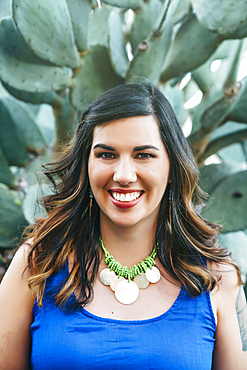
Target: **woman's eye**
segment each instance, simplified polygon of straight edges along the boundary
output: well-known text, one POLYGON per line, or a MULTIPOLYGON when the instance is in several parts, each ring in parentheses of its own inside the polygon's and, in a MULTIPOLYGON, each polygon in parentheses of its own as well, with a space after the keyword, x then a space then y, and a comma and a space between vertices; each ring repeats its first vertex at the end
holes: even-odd
POLYGON ((97 156, 98 158, 107 159, 112 159, 114 158, 114 154, 109 152, 101 152, 103 153, 99 153, 97 156))
POLYGON ((155 156, 153 154, 149 153, 139 153, 136 157, 136 158, 145 159, 154 158, 155 156))

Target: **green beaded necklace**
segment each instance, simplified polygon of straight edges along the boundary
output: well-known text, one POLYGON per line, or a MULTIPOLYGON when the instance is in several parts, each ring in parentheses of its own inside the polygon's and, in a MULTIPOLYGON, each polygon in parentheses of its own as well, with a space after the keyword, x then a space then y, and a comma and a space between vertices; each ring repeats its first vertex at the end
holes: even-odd
POLYGON ((157 246, 155 246, 150 256, 146 257, 144 261, 142 261, 136 265, 135 265, 130 268, 126 266, 122 266, 119 262, 115 261, 114 257, 111 255, 109 253, 106 249, 104 245, 101 236, 99 239, 100 245, 105 255, 105 262, 109 269, 114 272, 119 277, 121 276, 127 279, 128 281, 129 282, 138 275, 141 275, 141 273, 145 273, 148 268, 151 269, 156 264, 154 260, 156 256, 157 252, 157 246))

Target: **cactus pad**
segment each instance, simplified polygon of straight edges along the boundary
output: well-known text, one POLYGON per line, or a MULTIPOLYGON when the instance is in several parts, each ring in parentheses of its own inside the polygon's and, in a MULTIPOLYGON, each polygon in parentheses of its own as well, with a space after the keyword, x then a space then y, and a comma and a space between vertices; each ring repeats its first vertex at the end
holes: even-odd
POLYGON ((7 84, 16 89, 31 92, 46 92, 52 90, 59 90, 71 86, 71 80, 67 73, 61 68, 50 65, 35 55, 17 32, 11 18, 5 18, 0 21, 0 78, 7 84))
POLYGON ((127 9, 130 8, 134 10, 138 9, 139 8, 143 5, 143 1, 141 0, 103 0, 104 3, 114 6, 127 9))
POLYGON ((0 247, 10 247, 16 244, 16 240, 13 239, 17 236, 18 230, 20 231, 20 227, 26 226, 27 224, 22 213, 22 201, 19 196, 17 192, 18 191, 10 190, 4 184, 0 184, 0 221, 1 219, 0 228, 0 247))
POLYGON ((223 227, 223 232, 230 232, 240 230, 247 228, 247 217, 246 213, 247 205, 247 171, 243 171, 232 175, 228 177, 223 181, 219 185, 211 194, 208 204, 205 211, 202 216, 213 222, 220 223, 223 227))
POLYGON ((1 149, 1 145, 0 148, 0 183, 4 183, 4 184, 9 186, 13 186, 14 184, 15 177, 14 176, 10 170, 6 159, 1 149))
POLYGON ((182 76, 186 73, 198 67, 207 60, 216 49, 220 42, 220 38, 218 34, 208 30, 199 23, 194 15, 184 22, 177 32, 175 39, 170 49, 163 68, 163 72, 160 79, 164 82, 174 77, 182 76))
POLYGON ((42 150, 44 146, 45 142, 39 129, 35 121, 35 118, 31 110, 29 110, 27 106, 23 103, 13 99, 12 96, 8 98, 4 98, 4 104, 10 113, 15 127, 15 131, 24 142, 26 151, 32 153, 39 154, 42 150))
POLYGON ((108 44, 108 27, 107 29, 108 19, 110 14, 112 10, 112 7, 105 5, 100 8, 96 8, 93 13, 90 17, 89 25, 88 40, 88 44, 90 45, 94 45, 94 44, 107 46, 108 44))
POLYGON ((69 9, 73 27, 75 39, 76 44, 79 51, 80 52, 85 51, 87 48, 87 42, 88 32, 89 20, 91 9, 91 5, 92 1, 90 0, 79 0, 81 1, 75 0, 67 0, 68 7, 69 9))
POLYGON ((163 26, 163 31, 158 36, 153 33, 151 33, 147 40, 144 40, 139 44, 129 68, 125 79, 129 80, 133 77, 139 75, 147 78, 156 85, 159 81, 160 71, 162 66, 168 49, 170 44, 171 38, 172 33, 173 23, 171 19, 167 19, 163 26))
POLYGON ((12 0, 12 8, 14 20, 18 30, 23 38, 37 55, 43 59, 61 66, 67 66, 71 68, 77 68, 81 64, 75 42, 72 24, 69 11, 66 0, 12 0))
POLYGON ((22 101, 34 104, 45 104, 56 105, 57 102, 58 104, 59 99, 57 94, 55 91, 51 91, 44 93, 32 93, 20 90, 18 90, 10 86, 3 82, 2 83, 3 85, 6 90, 13 96, 22 101))
POLYGON ((108 22, 108 33, 109 53, 113 68, 119 76, 124 78, 126 74, 129 65, 129 61, 127 57, 126 48, 125 50, 126 44, 125 37, 123 31, 123 18, 119 12, 114 10, 110 14, 108 22))
POLYGON ((80 111, 86 108, 86 106, 92 102, 96 98, 104 92, 109 89, 121 83, 122 79, 118 76, 116 74, 112 67, 108 53, 107 49, 102 45, 92 45, 89 50, 88 54, 82 58, 82 67, 78 74, 75 77, 75 87, 71 91, 71 101, 74 108, 80 111))
POLYGON ((129 38, 131 43, 133 54, 141 41, 146 39, 149 35, 157 19, 160 14, 162 9, 162 3, 158 0, 153 0, 143 4, 142 8, 135 13, 134 21, 131 27, 129 38))
POLYGON ((18 166, 24 166, 28 162, 29 158, 28 153, 27 155, 26 148, 24 138, 20 137, 19 133, 17 131, 15 126, 15 122, 9 110, 5 103, 6 98, 2 98, 0 101, 0 115, 1 119, 0 132, 0 145, 4 155, 8 161, 9 165, 18 166))
POLYGON ((240 122, 247 123, 247 103, 246 105, 247 97, 247 77, 246 77, 241 81, 242 87, 238 97, 229 114, 228 118, 235 121, 240 122))
POLYGON ((210 30, 215 31, 223 35, 230 32, 233 32, 239 28, 243 22, 247 20, 247 7, 246 0, 238 0, 237 2, 233 0, 212 0, 208 1, 202 0, 191 0, 192 5, 195 11, 197 17, 202 24, 210 30))

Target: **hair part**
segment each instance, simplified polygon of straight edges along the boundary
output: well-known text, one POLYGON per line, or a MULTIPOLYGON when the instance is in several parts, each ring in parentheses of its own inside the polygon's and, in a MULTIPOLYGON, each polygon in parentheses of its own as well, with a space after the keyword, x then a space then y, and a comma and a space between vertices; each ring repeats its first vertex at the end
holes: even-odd
POLYGON ((128 84, 118 86, 106 92, 97 99, 84 111, 74 139, 64 150, 59 159, 52 163, 43 165, 45 174, 53 186, 54 194, 43 197, 39 201, 47 211, 47 217, 38 221, 30 234, 30 226, 25 232, 33 239, 28 258, 28 268, 30 272, 29 288, 38 287, 38 304, 41 306, 47 280, 52 274, 57 272, 65 265, 69 255, 73 252, 74 264, 60 290, 54 293, 56 304, 65 307, 72 294, 77 290, 77 297, 70 305, 70 309, 86 305, 93 297, 92 285, 97 276, 100 260, 99 244, 100 230, 100 210, 96 202, 93 203, 90 221, 88 208, 89 200, 88 160, 91 148, 95 126, 125 118, 139 116, 153 116, 158 124, 162 141, 166 148, 170 162, 170 182, 161 201, 154 243, 160 243, 156 254, 164 268, 173 278, 181 283, 191 296, 196 296, 206 290, 212 290, 218 279, 206 268, 206 261, 230 264, 236 268, 240 280, 240 272, 236 264, 229 257, 231 253, 217 244, 218 226, 203 219, 195 210, 195 204, 202 201, 203 193, 198 186, 198 171, 194 158, 171 106, 162 93, 153 84, 128 84), (168 216, 169 211, 168 192, 169 185, 171 189, 172 198, 171 211, 171 225, 168 216))

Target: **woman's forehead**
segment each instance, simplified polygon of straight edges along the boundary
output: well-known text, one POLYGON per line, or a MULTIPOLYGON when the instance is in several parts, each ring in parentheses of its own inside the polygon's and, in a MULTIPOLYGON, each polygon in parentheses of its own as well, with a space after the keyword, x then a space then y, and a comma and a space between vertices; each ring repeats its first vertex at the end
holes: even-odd
POLYGON ((121 119, 100 125, 96 126, 93 133, 93 141, 104 140, 110 141, 113 140, 119 140, 123 141, 125 139, 128 141, 151 141, 161 141, 160 136, 159 127, 154 117, 152 116, 139 116, 135 117, 130 117, 121 119))

